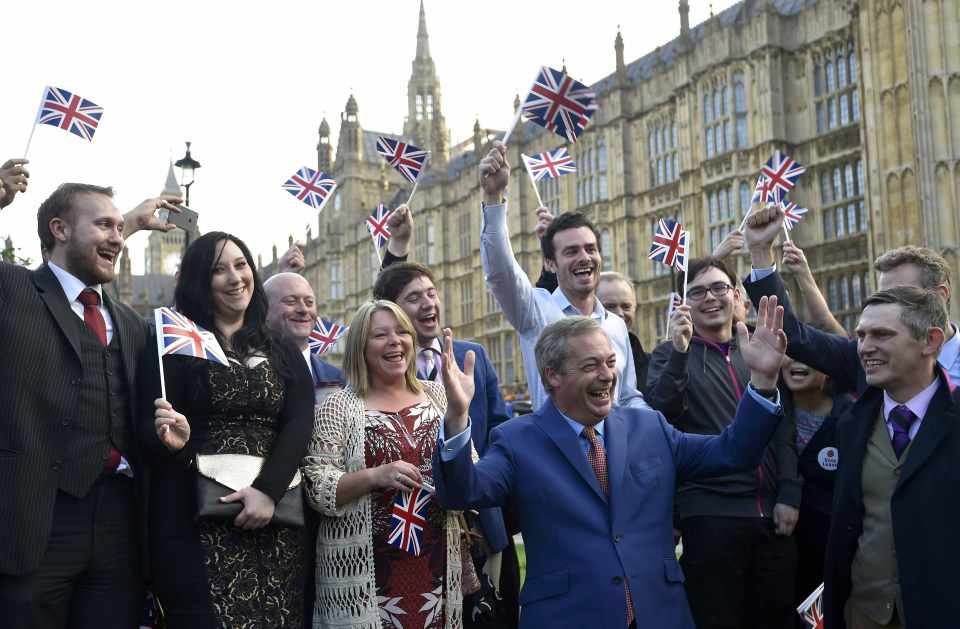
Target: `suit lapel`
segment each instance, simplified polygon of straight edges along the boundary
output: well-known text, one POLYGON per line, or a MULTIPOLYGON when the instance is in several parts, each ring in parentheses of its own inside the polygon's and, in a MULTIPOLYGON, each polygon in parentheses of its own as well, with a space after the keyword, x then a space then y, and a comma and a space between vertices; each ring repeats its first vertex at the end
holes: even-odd
POLYGON ((838 421, 837 428, 840 462, 840 469, 837 482, 843 489, 842 495, 847 496, 857 505, 862 504, 862 469, 868 441, 875 425, 883 398, 879 389, 868 388, 849 413, 838 421))
POLYGON ((33 280, 38 289, 41 298, 73 349, 78 359, 80 358, 80 344, 77 323, 78 317, 71 309, 62 287, 56 277, 47 265, 43 265, 33 273, 33 280))
POLYGON ((538 424, 555 444, 571 465, 602 500, 606 501, 606 497, 593 470, 580 447, 577 436, 553 404, 552 400, 548 400, 538 412, 538 424))
POLYGON ((907 453, 898 484, 897 490, 907 482, 929 458, 950 432, 956 419, 947 382, 939 375, 941 385, 937 390, 923 418, 922 423, 907 453))
POLYGON ((604 438, 608 467, 608 479, 610 484, 611 510, 611 520, 616 525, 618 515, 623 511, 617 507, 623 504, 624 498, 622 493, 623 487, 623 476, 625 467, 627 430, 623 420, 619 413, 613 412, 606 419, 604 423, 604 438))

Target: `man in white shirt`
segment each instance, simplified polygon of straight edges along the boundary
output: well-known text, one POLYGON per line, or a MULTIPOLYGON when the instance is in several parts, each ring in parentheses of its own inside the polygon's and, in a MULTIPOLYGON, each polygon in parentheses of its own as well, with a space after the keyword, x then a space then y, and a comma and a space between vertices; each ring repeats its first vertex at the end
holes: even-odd
POLYGON ((542 240, 545 268, 558 276, 558 288, 551 293, 543 289, 535 289, 515 258, 511 249, 506 217, 507 205, 506 192, 510 171, 505 145, 498 141, 480 164, 480 180, 483 193, 483 221, 481 237, 481 258, 488 287, 497 300, 506 318, 518 332, 531 401, 535 411, 547 400, 547 393, 537 370, 534 350, 536 342, 544 328, 551 323, 567 316, 587 316, 596 320, 609 338, 616 354, 617 388, 615 399, 618 405, 649 408, 637 388, 634 360, 625 323, 621 318, 606 311, 595 295, 602 263, 597 231, 584 215, 569 211, 556 217, 547 229, 542 240))

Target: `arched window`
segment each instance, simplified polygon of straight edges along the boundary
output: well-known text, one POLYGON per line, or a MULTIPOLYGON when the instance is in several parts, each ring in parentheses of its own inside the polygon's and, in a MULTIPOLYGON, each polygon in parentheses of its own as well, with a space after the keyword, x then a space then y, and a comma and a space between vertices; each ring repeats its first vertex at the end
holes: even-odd
POLYGON ((751 196, 750 186, 745 182, 740 182, 739 187, 739 193, 741 212, 741 216, 749 212, 751 205, 751 196))
POLYGON ((609 229, 603 229, 601 232, 601 243, 600 243, 602 258, 603 258, 602 267, 603 271, 608 271, 612 270, 614 253, 611 234, 609 229))

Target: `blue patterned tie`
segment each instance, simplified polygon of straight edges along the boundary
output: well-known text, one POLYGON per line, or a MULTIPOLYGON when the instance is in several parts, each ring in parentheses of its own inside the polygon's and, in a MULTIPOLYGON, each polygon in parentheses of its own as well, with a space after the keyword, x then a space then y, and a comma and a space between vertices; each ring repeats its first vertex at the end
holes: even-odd
POLYGON ((899 460, 910 442, 909 431, 911 426, 918 418, 906 405, 898 405, 890 411, 889 417, 893 429, 892 444, 895 454, 899 460))

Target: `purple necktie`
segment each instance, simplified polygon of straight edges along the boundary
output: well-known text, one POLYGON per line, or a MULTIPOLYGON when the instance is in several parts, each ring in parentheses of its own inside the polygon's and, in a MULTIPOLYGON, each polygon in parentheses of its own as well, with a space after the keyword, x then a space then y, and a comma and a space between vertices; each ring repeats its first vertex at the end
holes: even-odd
POLYGON ((889 417, 893 431, 892 444, 895 454, 899 460, 910 442, 909 431, 911 426, 918 418, 909 408, 904 405, 898 405, 890 411, 889 417))

